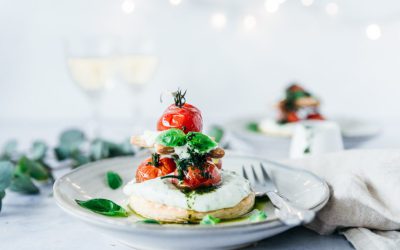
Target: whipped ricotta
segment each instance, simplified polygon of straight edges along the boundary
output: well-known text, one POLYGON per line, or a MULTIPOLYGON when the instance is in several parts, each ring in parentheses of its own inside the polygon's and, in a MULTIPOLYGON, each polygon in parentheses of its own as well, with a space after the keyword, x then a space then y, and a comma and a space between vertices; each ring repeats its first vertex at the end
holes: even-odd
POLYGON ((140 183, 135 183, 135 181, 129 182, 123 189, 124 193, 129 196, 134 195, 147 200, 171 206, 201 212, 206 212, 219 209, 234 207, 252 192, 249 182, 241 176, 232 171, 226 170, 221 170, 222 184, 214 190, 209 192, 199 193, 194 192, 188 193, 184 193, 171 183, 170 179, 165 179, 157 178, 140 183))

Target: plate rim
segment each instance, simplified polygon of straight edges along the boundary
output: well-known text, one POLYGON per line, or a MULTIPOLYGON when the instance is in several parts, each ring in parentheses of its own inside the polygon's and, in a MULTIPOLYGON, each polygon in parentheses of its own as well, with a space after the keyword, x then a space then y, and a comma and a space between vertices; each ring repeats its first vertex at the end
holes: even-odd
MULTIPOLYGON (((125 156, 106 159, 85 164, 65 174, 56 180, 53 186, 53 192, 56 203, 62 210, 71 215, 91 224, 95 224, 108 227, 119 227, 128 229, 159 230, 163 231, 167 230, 178 231, 203 231, 212 229, 227 230, 233 230, 251 227, 255 230, 261 229, 272 229, 284 226, 290 228, 278 219, 267 221, 255 222, 244 224, 218 224, 211 227, 199 225, 195 226, 183 226, 180 224, 162 224, 161 226, 157 224, 133 223, 132 222, 119 220, 114 217, 100 216, 95 213, 89 213, 65 201, 61 189, 60 191, 60 186, 66 179, 80 171, 93 167, 100 163, 113 162, 130 159, 142 156, 146 152, 140 152, 133 156, 125 156)), ((254 160, 258 160, 274 164, 278 167, 293 171, 303 172, 303 173, 311 176, 320 182, 324 189, 324 198, 310 209, 316 212, 323 208, 330 198, 330 192, 329 187, 325 180, 311 172, 306 170, 287 166, 278 162, 249 154, 232 151, 228 151, 231 156, 237 157, 250 158, 254 160)))

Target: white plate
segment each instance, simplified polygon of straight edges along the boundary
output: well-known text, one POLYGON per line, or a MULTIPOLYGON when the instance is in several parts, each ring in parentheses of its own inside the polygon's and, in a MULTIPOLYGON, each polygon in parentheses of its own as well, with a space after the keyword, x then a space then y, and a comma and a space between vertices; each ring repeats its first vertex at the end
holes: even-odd
MULTIPOLYGON (((135 223, 142 218, 133 215, 126 218, 118 218, 102 216, 80 207, 75 203, 75 199, 85 200, 92 198, 107 198, 119 204, 125 204, 126 198, 121 189, 111 190, 105 183, 105 173, 110 170, 119 173, 125 184, 134 177, 136 167, 144 159, 145 155, 134 157, 126 157, 100 161, 88 164, 73 171, 58 179, 54 185, 54 196, 58 204, 62 209, 101 233, 114 237, 130 246, 141 249, 190 249, 215 249, 230 249, 242 247, 289 229, 289 227, 284 225, 274 216, 272 204, 267 203, 265 210, 268 216, 267 220, 262 222, 255 222, 244 221, 223 223, 212 226, 188 224, 184 225, 174 224, 166 224, 160 225, 135 223)), ((242 165, 250 166, 252 164, 257 165, 262 162, 276 182, 280 192, 299 206, 317 211, 323 207, 329 198, 329 190, 325 182, 316 176, 306 171, 289 168, 275 164, 267 160, 227 152, 224 162, 224 168, 240 172, 242 165)))
MULTIPOLYGON (((225 127, 234 137, 232 143, 232 148, 247 152, 254 152, 261 153, 265 156, 275 158, 287 158, 289 154, 290 142, 290 137, 268 135, 258 132, 250 131, 247 127, 249 123, 258 122, 266 118, 262 116, 253 116, 251 117, 245 117, 228 122, 225 127)), ((344 147, 347 149, 354 148, 366 141, 379 134, 382 128, 376 123, 357 118, 343 117, 335 117, 331 120, 339 124, 343 137, 344 147)))

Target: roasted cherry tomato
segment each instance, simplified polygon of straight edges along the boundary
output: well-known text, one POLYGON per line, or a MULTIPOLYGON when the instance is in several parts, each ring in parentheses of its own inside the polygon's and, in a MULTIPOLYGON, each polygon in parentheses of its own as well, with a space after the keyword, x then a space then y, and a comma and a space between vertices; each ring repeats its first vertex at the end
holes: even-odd
POLYGON ((286 118, 287 122, 295 122, 299 121, 299 119, 296 113, 297 112, 289 112, 286 114, 286 118))
POLYGON ((318 113, 313 113, 315 114, 311 114, 307 116, 307 119, 312 120, 325 120, 325 119, 322 115, 318 113))
POLYGON ((167 129, 175 128, 180 129, 187 133, 191 131, 196 132, 201 132, 203 125, 201 111, 193 105, 186 103, 185 96, 186 92, 182 93, 179 89, 174 95, 174 99, 175 103, 171 105, 165 110, 163 114, 158 121, 157 126, 157 131, 169 130, 167 129))
MULTIPOLYGON (((181 188, 194 189, 201 187, 207 187, 214 186, 220 184, 221 180, 221 175, 219 170, 213 162, 207 161, 204 166, 204 170, 201 170, 197 167, 189 166, 185 174, 184 175, 184 179, 181 181, 175 178, 172 179, 172 182, 181 188)), ((175 170, 175 176, 179 175, 178 170, 175 170)))
POLYGON ((176 165, 173 159, 169 158, 161 158, 160 160, 160 155, 158 154, 154 154, 150 157, 143 161, 139 166, 136 172, 136 182, 139 183, 148 180, 163 176, 164 176, 175 171, 176 167, 176 165))

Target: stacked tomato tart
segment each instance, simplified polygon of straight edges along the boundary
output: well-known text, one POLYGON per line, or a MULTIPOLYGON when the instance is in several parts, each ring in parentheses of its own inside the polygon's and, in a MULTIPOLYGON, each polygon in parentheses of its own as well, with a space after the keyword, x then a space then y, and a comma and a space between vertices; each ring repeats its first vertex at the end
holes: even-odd
POLYGON ((151 155, 138 166, 135 179, 128 183, 124 188, 124 193, 129 196, 129 205, 135 212, 144 217, 164 222, 182 223, 189 222, 197 222, 207 215, 222 219, 231 219, 239 217, 250 211, 254 205, 255 195, 248 181, 241 176, 232 171, 224 170, 222 166, 222 159, 225 153, 215 140, 202 132, 203 123, 201 111, 193 105, 186 103, 185 94, 179 91, 173 93, 174 103, 168 107, 158 121, 157 126, 157 131, 147 131, 140 135, 132 137, 131 141, 134 145, 150 149, 151 155))

